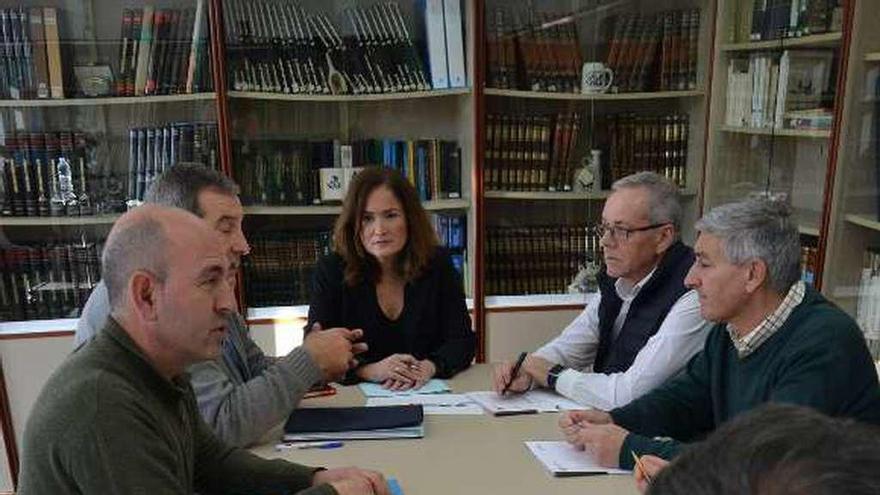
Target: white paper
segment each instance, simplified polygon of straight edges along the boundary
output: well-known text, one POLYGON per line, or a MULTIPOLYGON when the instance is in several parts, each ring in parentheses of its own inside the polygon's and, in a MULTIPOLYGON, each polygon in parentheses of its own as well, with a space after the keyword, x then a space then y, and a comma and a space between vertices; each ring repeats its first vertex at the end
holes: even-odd
POLYGON ((571 476, 595 474, 631 474, 631 471, 600 466, 590 452, 578 450, 569 443, 562 441, 526 441, 525 444, 536 458, 540 461, 553 476, 571 476))
POLYGON ((567 398, 545 390, 533 390, 522 394, 507 394, 503 396, 493 391, 486 391, 472 392, 465 394, 470 398, 482 406, 491 414, 523 412, 554 412, 586 408, 567 398))
POLYGON ((405 397, 417 395, 432 394, 442 394, 452 391, 444 380, 436 379, 431 379, 418 389, 414 389, 395 391, 383 388, 381 384, 366 382, 357 385, 365 397, 405 397))
POLYGON ((576 410, 591 409, 568 398, 548 390, 537 389, 529 391, 525 394, 529 400, 536 404, 540 412, 550 412, 576 410))
POLYGON ((478 391, 465 394, 471 399, 483 407, 488 412, 495 415, 504 414, 529 413, 530 412, 536 413, 538 410, 534 403, 528 400, 525 395, 509 394, 502 396, 493 391, 478 391))
POLYGON ((377 397, 369 398, 366 403, 367 407, 380 406, 409 405, 422 405, 425 415, 480 415, 484 414, 482 408, 465 395, 461 394, 437 394, 433 395, 415 395, 403 397, 377 397))

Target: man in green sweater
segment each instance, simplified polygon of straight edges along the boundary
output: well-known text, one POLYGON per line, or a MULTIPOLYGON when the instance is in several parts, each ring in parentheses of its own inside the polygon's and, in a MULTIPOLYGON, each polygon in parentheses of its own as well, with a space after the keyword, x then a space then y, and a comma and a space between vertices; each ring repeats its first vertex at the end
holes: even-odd
POLYGON ((609 411, 577 411, 563 415, 559 424, 569 442, 592 453, 602 465, 632 468, 634 454, 653 454, 666 459, 676 456, 683 442, 697 441, 731 418, 768 401, 806 405, 826 414, 880 424, 880 387, 865 340, 854 320, 800 280, 800 237, 787 205, 766 199, 753 199, 716 207, 697 223, 696 259, 684 283, 698 291, 703 317, 718 324, 711 330, 704 347, 677 376, 629 405, 609 411))
POLYGON ((184 210, 146 204, 125 214, 116 222, 106 242, 102 260, 112 316, 92 344, 70 356, 52 375, 39 396, 25 428, 19 494, 158 494, 225 493, 278 494, 389 494, 386 482, 380 473, 353 468, 323 470, 276 460, 265 460, 240 449, 229 447, 215 437, 200 416, 192 388, 184 371, 191 364, 219 357, 228 319, 235 307, 225 242, 203 220, 184 210))

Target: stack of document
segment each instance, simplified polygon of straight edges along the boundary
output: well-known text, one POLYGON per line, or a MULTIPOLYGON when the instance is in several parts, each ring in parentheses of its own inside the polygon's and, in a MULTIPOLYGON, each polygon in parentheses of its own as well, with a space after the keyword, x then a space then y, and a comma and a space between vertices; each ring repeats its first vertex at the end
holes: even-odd
POLYGON ((370 407, 396 405, 422 405, 425 415, 483 415, 483 409, 476 403, 467 396, 463 394, 428 394, 426 395, 413 395, 397 397, 372 397, 367 400, 366 406, 370 407))
POLYGON ((542 412, 555 412, 568 410, 585 409, 585 407, 567 398, 545 390, 534 390, 521 394, 509 394, 501 395, 493 391, 470 392, 465 395, 484 408, 487 412, 496 416, 523 414, 532 414, 542 412))
POLYGON ((629 474, 630 471, 599 466, 590 452, 577 450, 574 446, 562 441, 526 441, 526 445, 532 453, 545 467, 553 476, 559 477, 598 474, 629 474))
POLYGON ((429 394, 440 394, 452 391, 445 381, 437 379, 431 379, 418 389, 414 389, 395 391, 383 388, 380 384, 367 382, 361 383, 357 386, 366 397, 398 397, 429 394))
POLYGON ((404 406, 328 408, 306 408, 295 410, 285 423, 283 440, 288 441, 344 440, 407 438, 424 438, 423 411, 421 406, 406 405, 404 406))

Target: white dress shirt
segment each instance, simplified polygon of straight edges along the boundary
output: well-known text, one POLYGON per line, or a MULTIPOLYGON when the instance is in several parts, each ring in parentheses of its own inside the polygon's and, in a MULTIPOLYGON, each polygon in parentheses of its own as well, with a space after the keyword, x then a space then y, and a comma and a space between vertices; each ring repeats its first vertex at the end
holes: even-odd
MULTIPOLYGON (((557 337, 540 348, 534 354, 551 362, 561 364, 569 368, 561 373, 556 383, 556 389, 560 394, 586 406, 606 411, 623 406, 658 386, 683 368, 690 358, 701 350, 711 325, 701 317, 698 295, 692 290, 684 294, 675 302, 656 333, 650 337, 627 371, 609 374, 593 373, 592 369, 598 348, 600 334, 599 325, 599 293, 592 297, 583 312, 557 337)), ((621 279, 616 280, 615 290, 623 302, 613 326, 613 334, 616 339, 621 330, 632 301, 654 273, 653 271, 637 284, 631 285, 621 279)))

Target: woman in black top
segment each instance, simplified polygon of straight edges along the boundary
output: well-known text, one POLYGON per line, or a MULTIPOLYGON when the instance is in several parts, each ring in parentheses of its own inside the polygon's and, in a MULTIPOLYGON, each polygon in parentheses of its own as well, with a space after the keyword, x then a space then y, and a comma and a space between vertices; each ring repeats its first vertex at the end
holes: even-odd
POLYGON ((401 390, 420 387, 432 377, 447 378, 468 367, 474 357, 476 339, 466 307, 461 279, 445 250, 438 246, 436 235, 412 185, 393 170, 370 167, 357 175, 345 199, 342 212, 334 227, 334 253, 319 262, 314 279, 307 330, 317 324, 322 328, 343 327, 362 329, 369 350, 357 357, 359 364, 347 377, 349 381, 362 380, 381 383, 388 389, 401 390))

